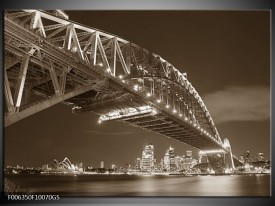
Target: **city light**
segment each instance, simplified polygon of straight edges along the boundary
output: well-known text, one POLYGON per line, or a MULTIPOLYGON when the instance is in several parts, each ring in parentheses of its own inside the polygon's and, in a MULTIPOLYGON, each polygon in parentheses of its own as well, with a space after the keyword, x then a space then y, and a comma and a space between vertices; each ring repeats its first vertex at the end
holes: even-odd
POLYGON ((152 115, 153 115, 157 114, 157 110, 153 109, 152 111, 152 115))
POLYGON ((169 108, 171 106, 167 104, 166 107, 167 108, 169 108))
POLYGON ((199 155, 209 154, 222 153, 227 153, 223 150, 221 149, 217 149, 215 150, 203 150, 199 151, 199 155))
POLYGON ((153 115, 157 114, 157 113, 156 109, 151 107, 152 106, 145 105, 147 106, 135 107, 137 108, 129 107, 130 108, 117 109, 100 116, 99 120, 103 122, 104 121, 112 120, 116 119, 120 119, 132 116, 134 116, 138 115, 151 113, 153 115))
POLYGON ((121 79, 124 77, 121 75, 118 76, 120 80, 121 79))
POLYGON ((147 97, 151 97, 152 95, 152 94, 148 92, 146 95, 147 97))
POLYGON ((157 99, 157 103, 160 103, 162 101, 159 99, 157 99))
POLYGON ((103 66, 103 63, 100 63, 97 65, 102 66, 103 66))
POLYGON ((135 85, 134 86, 134 90, 137 91, 138 91, 139 87, 137 84, 135 85))
POLYGON ((111 69, 109 68, 106 69, 107 72, 111 72, 111 69))
POLYGON ((173 113, 176 113, 178 111, 175 109, 173 109, 173 113))
POLYGON ((189 119, 186 117, 183 119, 186 121, 189 119))
POLYGON ((180 112, 179 116, 182 117, 183 116, 180 112))

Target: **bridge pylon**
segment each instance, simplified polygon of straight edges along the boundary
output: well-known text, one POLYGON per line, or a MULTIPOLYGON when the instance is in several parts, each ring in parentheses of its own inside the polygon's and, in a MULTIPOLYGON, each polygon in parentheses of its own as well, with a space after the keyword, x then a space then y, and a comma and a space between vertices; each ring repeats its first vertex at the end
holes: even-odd
POLYGON ((200 151, 200 154, 201 156, 206 155, 207 157, 208 162, 210 171, 212 171, 216 173, 217 174, 232 173, 235 169, 231 147, 228 139, 226 138, 225 138, 223 143, 224 149, 214 150, 210 150, 200 151))
POLYGON ((227 150, 229 152, 225 153, 224 157, 225 167, 225 169, 230 172, 231 172, 235 170, 235 166, 234 164, 233 157, 230 144, 229 140, 226 137, 224 140, 224 146, 227 150))

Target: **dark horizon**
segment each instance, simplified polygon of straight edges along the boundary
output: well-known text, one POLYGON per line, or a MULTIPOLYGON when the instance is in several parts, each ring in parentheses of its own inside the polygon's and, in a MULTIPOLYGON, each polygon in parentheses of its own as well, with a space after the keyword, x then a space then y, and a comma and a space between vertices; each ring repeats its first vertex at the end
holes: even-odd
MULTIPOLYGON (((249 149, 253 156, 262 151, 266 159, 270 160, 270 34, 270 11, 264 11, 66 11, 72 21, 118 35, 158 54, 169 61, 182 72, 187 72, 187 77, 203 99, 213 119, 222 139, 228 138, 231 144, 233 154, 238 157, 249 149)), ((80 115, 72 114, 70 106, 59 104, 5 128, 4 135, 5 165, 39 166, 49 163, 55 158, 60 161, 67 157, 73 162, 82 162, 89 166, 97 167, 103 160, 107 169, 110 164, 122 165, 131 164, 139 157, 146 144, 153 143, 155 147, 156 157, 158 163, 170 145, 175 148, 175 154, 182 155, 188 150, 192 149, 194 156, 196 150, 186 145, 171 139, 143 130, 125 125, 119 122, 107 122, 100 125, 97 124, 98 117, 90 113, 80 115)))

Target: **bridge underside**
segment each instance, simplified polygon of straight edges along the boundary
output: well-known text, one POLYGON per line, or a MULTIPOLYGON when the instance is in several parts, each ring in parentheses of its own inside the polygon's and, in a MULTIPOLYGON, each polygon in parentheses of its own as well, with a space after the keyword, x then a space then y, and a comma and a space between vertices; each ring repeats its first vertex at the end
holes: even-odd
POLYGON ((79 113, 94 112, 100 116, 100 121, 106 121, 115 120, 165 136, 190 145, 200 150, 226 150, 208 110, 198 93, 187 79, 187 75, 181 72, 163 58, 133 43, 116 36, 84 26, 39 10, 25 10, 5 12, 4 46, 5 50, 4 74, 5 102, 5 127, 56 104, 61 102, 73 105, 73 113, 79 113))
POLYGON ((139 108, 146 106, 146 103, 139 98, 136 98, 134 95, 128 94, 114 95, 102 99, 89 101, 87 99, 85 102, 85 94, 79 96, 75 98, 71 98, 69 101, 75 104, 78 101, 78 106, 73 109, 73 113, 80 113, 93 112, 99 115, 107 114, 110 112, 118 111, 122 113, 125 109, 132 108, 140 111, 131 115, 120 115, 112 119, 111 116, 103 121, 114 121, 112 120, 120 121, 129 125, 144 129, 187 144, 197 149, 202 150, 209 150, 214 148, 221 149, 220 145, 214 140, 207 137, 201 132, 191 126, 182 122, 182 118, 178 118, 162 109, 156 110, 154 109, 143 112, 139 108))

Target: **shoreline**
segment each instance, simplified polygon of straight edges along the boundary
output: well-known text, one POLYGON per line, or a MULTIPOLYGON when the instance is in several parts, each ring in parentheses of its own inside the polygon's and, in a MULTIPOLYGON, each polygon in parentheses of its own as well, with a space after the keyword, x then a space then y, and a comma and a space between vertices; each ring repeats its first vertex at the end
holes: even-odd
POLYGON ((237 173, 219 174, 168 174, 170 173, 164 174, 136 174, 118 173, 107 174, 105 173, 71 173, 67 172, 67 173, 56 172, 52 172, 48 173, 42 173, 30 174, 26 173, 12 174, 5 174, 5 176, 9 176, 26 175, 30 175, 51 176, 117 176, 121 175, 130 176, 182 176, 186 177, 199 176, 234 176, 241 175, 239 176, 246 175, 271 175, 271 173, 237 173))

